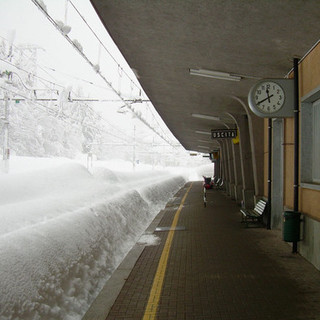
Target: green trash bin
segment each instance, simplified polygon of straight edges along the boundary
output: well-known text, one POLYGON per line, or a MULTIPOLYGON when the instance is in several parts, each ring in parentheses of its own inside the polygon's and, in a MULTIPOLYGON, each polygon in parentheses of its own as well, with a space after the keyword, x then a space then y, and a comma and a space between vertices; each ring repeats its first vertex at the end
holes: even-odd
POLYGON ((292 211, 285 211, 283 214, 283 240, 287 242, 298 242, 300 239, 300 212, 292 211))

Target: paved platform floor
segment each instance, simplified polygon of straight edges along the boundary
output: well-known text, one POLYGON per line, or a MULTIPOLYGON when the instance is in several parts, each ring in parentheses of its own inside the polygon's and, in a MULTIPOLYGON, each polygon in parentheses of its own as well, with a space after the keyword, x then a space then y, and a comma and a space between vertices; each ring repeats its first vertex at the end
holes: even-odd
MULTIPOLYGON (((153 287, 159 262, 169 236, 170 231, 154 232, 161 240, 159 245, 145 247, 139 252, 139 256, 132 269, 126 278, 122 289, 107 316, 107 320, 152 319, 167 320, 172 319, 257 320, 299 320, 320 319, 320 272, 298 254, 292 254, 290 245, 282 241, 280 232, 261 228, 247 228, 242 224, 238 205, 221 191, 209 190, 207 197, 207 207, 203 207, 202 182, 194 182, 184 202, 177 224, 182 230, 175 231, 171 241, 160 291, 159 298, 156 302, 156 311, 154 315, 145 312, 150 300, 150 292, 153 287)), ((183 197, 191 183, 187 183, 161 213, 157 223, 159 227, 170 227, 183 197)))

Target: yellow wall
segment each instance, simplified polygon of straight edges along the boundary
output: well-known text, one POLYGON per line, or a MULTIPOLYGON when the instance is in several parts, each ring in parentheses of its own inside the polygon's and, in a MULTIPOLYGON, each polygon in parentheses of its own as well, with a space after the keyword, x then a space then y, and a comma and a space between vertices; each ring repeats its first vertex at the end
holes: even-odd
POLYGON ((300 85, 299 83, 300 89, 300 97, 304 96, 312 90, 320 85, 320 45, 318 44, 308 55, 302 62, 299 67, 300 85))
MULTIPOLYGON (((286 118, 284 121, 284 199, 284 206, 292 209, 294 200, 293 198, 294 166, 294 118, 286 118)), ((320 86, 320 43, 311 51, 299 65, 299 76, 300 98, 304 96, 317 87, 320 86)), ((300 188, 299 193, 299 209, 302 213, 320 221, 320 191, 304 188, 300 188)), ((268 164, 268 121, 266 118, 264 124, 265 125, 264 154, 264 195, 267 196, 268 164)))
POLYGON ((264 119, 264 197, 268 198, 268 119, 264 119))
POLYGON ((301 204, 301 211, 314 219, 320 221, 320 208, 319 204, 320 198, 320 192, 316 190, 307 189, 302 187, 301 192, 300 202, 301 204))
POLYGON ((284 206, 288 208, 293 208, 293 195, 294 191, 293 187, 294 183, 294 118, 286 118, 284 121, 284 194, 283 196, 284 206))
MULTIPOLYGON (((300 97, 304 96, 317 87, 320 86, 320 45, 318 44, 308 55, 301 63, 299 68, 300 84, 300 97)), ((320 191, 313 190, 305 188, 301 188, 300 193, 300 208, 301 212, 310 216, 315 219, 320 221, 320 191)))

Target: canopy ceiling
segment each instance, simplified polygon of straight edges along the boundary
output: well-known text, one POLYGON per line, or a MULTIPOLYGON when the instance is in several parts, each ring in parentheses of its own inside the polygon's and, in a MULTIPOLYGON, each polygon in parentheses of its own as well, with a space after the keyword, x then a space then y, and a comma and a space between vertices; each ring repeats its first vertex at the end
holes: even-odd
POLYGON ((246 114, 243 102, 247 105, 247 97, 250 87, 260 78, 283 78, 291 70, 294 57, 302 57, 318 40, 320 33, 320 0, 313 0, 200 0, 91 0, 102 22, 131 67, 137 71, 140 83, 156 109, 168 127, 186 149, 205 152, 207 147, 211 149, 215 148, 215 142, 207 135, 196 133, 196 131, 207 131, 217 128, 235 127, 230 114, 246 114), (228 81, 190 75, 189 69, 205 69, 226 72, 243 76, 241 81, 228 81), (219 121, 192 117, 191 114, 202 114, 220 117, 219 121))

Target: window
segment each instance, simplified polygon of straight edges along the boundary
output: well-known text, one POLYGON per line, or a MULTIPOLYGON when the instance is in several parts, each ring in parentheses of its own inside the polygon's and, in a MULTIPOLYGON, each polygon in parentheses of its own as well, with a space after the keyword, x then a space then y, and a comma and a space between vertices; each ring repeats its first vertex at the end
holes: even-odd
POLYGON ((302 98, 301 103, 301 142, 300 146, 301 150, 300 156, 301 164, 300 170, 301 176, 301 185, 302 187, 320 190, 320 86, 302 98))
POLYGON ((319 100, 314 103, 312 107, 313 111, 313 121, 312 152, 312 180, 313 182, 320 183, 320 100, 319 100))

